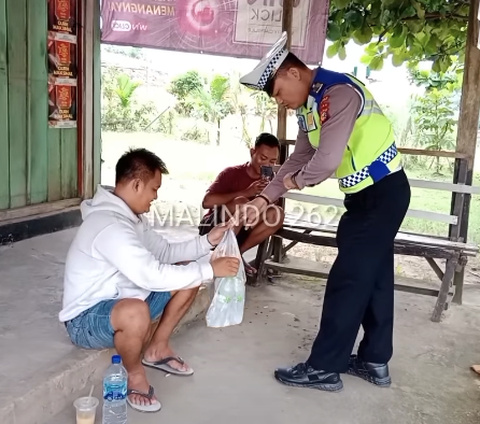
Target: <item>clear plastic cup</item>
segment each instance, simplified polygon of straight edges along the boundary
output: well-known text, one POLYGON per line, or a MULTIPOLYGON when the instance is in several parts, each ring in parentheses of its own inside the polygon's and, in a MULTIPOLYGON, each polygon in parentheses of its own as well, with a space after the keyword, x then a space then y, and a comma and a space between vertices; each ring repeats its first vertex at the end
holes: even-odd
POLYGON ((76 409, 76 424, 94 424, 95 422, 96 412, 99 402, 98 398, 92 397, 82 397, 75 400, 74 405, 76 409))

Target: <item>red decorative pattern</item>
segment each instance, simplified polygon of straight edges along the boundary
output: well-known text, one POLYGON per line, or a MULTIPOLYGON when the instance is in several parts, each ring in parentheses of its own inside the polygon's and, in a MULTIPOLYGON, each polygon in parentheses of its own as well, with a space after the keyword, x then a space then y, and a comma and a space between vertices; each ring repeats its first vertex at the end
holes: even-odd
POLYGON ((320 106, 320 116, 321 124, 324 124, 329 118, 329 96, 325 96, 322 100, 320 106))

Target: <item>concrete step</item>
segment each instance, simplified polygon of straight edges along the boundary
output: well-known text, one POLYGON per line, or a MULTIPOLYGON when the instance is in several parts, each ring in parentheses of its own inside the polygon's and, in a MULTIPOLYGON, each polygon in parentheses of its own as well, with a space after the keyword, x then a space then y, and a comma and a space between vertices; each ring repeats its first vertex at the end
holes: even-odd
MULTIPOLYGON (((92 384, 99 384, 113 352, 109 350, 99 351, 88 351, 76 348, 70 341, 63 326, 58 320, 58 313, 61 308, 64 263, 66 254, 77 229, 72 229, 34 238, 16 243, 11 247, 0 247, 0 382, 0 424, 49 424, 52 418, 71 405, 76 398, 89 391, 92 384)), ((190 311, 178 327, 177 331, 202 316, 208 307, 212 289, 202 289, 190 311)))

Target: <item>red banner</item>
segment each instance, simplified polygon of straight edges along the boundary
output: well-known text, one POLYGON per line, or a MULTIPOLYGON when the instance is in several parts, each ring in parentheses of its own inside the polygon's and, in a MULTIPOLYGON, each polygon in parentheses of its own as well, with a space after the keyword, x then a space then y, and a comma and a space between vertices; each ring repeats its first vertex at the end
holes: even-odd
MULTIPOLYGON (((260 59, 278 38, 281 33, 283 0, 102 0, 102 42, 114 44, 153 48, 245 58, 260 59)), ((329 0, 294 0, 294 6, 292 30, 292 51, 308 64, 315 65, 322 61, 324 49, 329 5, 329 0)))

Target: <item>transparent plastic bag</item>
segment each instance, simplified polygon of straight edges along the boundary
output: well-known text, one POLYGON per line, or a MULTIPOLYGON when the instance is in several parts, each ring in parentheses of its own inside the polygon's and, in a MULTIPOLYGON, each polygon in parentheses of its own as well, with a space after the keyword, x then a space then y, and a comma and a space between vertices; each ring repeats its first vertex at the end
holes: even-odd
POLYGON ((214 282, 215 289, 215 293, 206 315, 206 322, 208 327, 213 327, 220 328, 240 324, 243 320, 245 300, 245 291, 246 275, 242 258, 239 249, 235 233, 231 229, 226 231, 223 238, 214 251, 212 255, 212 261, 214 258, 227 256, 240 258, 240 264, 238 272, 235 277, 228 277, 216 278, 214 282))

